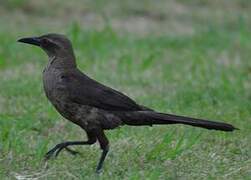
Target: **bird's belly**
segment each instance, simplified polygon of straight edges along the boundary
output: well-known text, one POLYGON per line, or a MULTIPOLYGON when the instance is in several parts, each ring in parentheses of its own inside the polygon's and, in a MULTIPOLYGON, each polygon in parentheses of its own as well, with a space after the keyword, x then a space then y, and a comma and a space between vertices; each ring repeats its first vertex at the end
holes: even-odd
POLYGON ((108 112, 86 105, 81 105, 74 103, 64 102, 60 101, 58 102, 52 102, 52 103, 60 114, 65 118, 78 125, 84 129, 87 130, 92 130, 98 128, 108 129, 112 129, 117 127, 123 124, 121 120, 117 117, 115 115, 111 114, 108 112))
POLYGON ((101 122, 102 122, 102 118, 99 116, 98 112, 99 111, 94 109, 97 109, 89 106, 76 104, 76 103, 62 101, 58 100, 60 101, 52 101, 52 103, 57 110, 63 117, 80 126, 84 129, 88 130, 93 129, 99 127, 101 122))

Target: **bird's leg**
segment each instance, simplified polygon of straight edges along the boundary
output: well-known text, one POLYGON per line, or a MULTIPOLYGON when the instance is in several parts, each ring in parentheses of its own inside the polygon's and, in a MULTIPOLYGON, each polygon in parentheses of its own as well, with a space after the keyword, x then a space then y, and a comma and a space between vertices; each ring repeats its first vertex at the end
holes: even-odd
POLYGON ((102 150, 102 153, 100 159, 96 168, 96 173, 100 173, 103 166, 103 164, 109 150, 109 142, 103 131, 102 130, 99 134, 98 132, 97 138, 99 142, 100 146, 102 150))
POLYGON ((45 159, 49 159, 53 156, 57 157, 62 150, 65 149, 69 152, 73 153, 71 154, 76 154, 77 152, 72 150, 68 148, 68 146, 75 145, 90 145, 95 143, 97 138, 96 137, 94 133, 89 133, 89 132, 87 133, 88 139, 87 141, 70 141, 61 143, 56 145, 56 146, 46 153, 45 158, 45 159))

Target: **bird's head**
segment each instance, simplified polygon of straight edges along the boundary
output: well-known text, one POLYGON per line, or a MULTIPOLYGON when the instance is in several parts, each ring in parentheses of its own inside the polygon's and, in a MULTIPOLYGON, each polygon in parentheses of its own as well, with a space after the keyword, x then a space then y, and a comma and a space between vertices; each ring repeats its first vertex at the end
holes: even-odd
POLYGON ((20 42, 25 43, 41 47, 48 55, 49 57, 53 57, 54 56, 59 57, 74 56, 73 53, 72 46, 70 41, 65 35, 57 34, 47 34, 42 36, 34 37, 22 38, 17 41, 20 42))

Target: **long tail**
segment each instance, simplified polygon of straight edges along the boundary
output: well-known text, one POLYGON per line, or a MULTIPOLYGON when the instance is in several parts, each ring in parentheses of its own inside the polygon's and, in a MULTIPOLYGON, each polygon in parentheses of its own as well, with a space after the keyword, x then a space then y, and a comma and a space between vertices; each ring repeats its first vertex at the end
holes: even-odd
POLYGON ((169 114, 160 113, 152 111, 133 111, 135 112, 131 112, 123 113, 123 117, 120 118, 122 118, 124 123, 128 125, 133 125, 137 126, 144 125, 167 124, 184 124, 198 127, 205 128, 211 130, 232 131, 236 129, 235 127, 230 124, 225 123, 221 122, 212 121, 199 119, 181 116, 180 116, 169 114))

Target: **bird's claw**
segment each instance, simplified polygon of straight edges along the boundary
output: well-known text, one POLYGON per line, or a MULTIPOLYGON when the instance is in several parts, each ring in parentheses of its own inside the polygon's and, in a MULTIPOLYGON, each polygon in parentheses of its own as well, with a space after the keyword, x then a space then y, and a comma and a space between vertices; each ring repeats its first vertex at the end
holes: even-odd
POLYGON ((45 154, 45 160, 51 159, 53 157, 57 157, 59 154, 63 149, 68 150, 66 151, 73 155, 79 154, 80 153, 69 148, 64 144, 59 144, 57 145, 45 154))
POLYGON ((77 151, 75 151, 67 147, 64 148, 68 151, 66 152, 68 152, 73 155, 81 154, 77 151))
POLYGON ((56 150, 51 149, 53 150, 48 151, 45 155, 44 159, 47 160, 51 159, 54 155, 55 151, 56 150))
POLYGON ((102 169, 100 169, 96 168, 96 172, 95 170, 96 174, 100 174, 102 171, 102 169))

